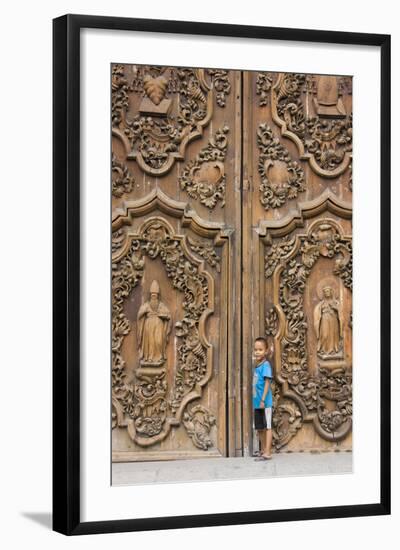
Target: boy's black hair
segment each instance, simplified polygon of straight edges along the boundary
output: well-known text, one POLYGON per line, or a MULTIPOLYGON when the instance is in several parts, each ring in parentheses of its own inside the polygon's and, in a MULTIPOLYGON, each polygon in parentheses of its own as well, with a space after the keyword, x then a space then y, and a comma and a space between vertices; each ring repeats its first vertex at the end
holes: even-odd
POLYGON ((269 347, 268 343, 267 338, 263 337, 264 336, 260 336, 255 339, 255 342, 263 342, 267 350, 269 349, 269 347))
POLYGON ((255 342, 260 341, 258 342, 263 342, 267 352, 266 355, 267 357, 271 357, 272 355, 272 351, 271 346, 267 338, 262 336, 260 336, 255 339, 255 342))

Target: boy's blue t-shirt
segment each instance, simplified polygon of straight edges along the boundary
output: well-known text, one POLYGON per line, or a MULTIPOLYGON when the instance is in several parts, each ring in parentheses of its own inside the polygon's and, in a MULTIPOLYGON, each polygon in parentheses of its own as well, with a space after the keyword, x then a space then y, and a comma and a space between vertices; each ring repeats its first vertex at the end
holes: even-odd
MULTIPOLYGON (((253 408, 260 408, 260 402, 262 398, 264 389, 265 382, 265 378, 269 378, 271 383, 272 379, 272 368, 269 362, 265 360, 256 367, 254 368, 253 381, 253 408)), ((273 403, 271 386, 270 382, 265 401, 265 408, 272 407, 273 403)))

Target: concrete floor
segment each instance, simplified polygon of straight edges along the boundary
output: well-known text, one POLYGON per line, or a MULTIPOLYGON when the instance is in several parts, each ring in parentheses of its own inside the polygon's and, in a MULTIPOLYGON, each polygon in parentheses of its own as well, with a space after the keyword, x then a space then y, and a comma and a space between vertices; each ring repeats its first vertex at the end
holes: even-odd
POLYGON ((112 485, 141 485, 153 483, 162 483, 206 481, 296 476, 324 475, 329 474, 344 474, 352 472, 352 452, 337 452, 307 453, 287 453, 275 454, 271 460, 265 461, 257 461, 253 458, 244 457, 228 458, 217 458, 165 461, 126 463, 112 463, 112 485))

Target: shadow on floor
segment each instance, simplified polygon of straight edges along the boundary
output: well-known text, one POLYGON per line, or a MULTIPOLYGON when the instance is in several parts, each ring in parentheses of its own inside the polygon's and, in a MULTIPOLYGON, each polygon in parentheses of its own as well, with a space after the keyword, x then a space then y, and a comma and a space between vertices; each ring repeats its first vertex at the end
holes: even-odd
POLYGON ((29 519, 43 526, 50 530, 52 529, 52 514, 48 512, 41 512, 43 513, 37 512, 23 512, 21 515, 24 517, 29 519))

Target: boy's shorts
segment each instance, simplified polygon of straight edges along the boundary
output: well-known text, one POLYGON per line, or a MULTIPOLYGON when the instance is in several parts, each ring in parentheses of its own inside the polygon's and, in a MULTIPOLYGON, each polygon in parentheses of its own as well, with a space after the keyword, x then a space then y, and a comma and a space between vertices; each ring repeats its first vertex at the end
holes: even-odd
POLYGON ((271 429, 272 421, 272 407, 268 407, 263 409, 259 408, 254 410, 254 421, 255 429, 258 430, 271 429))

